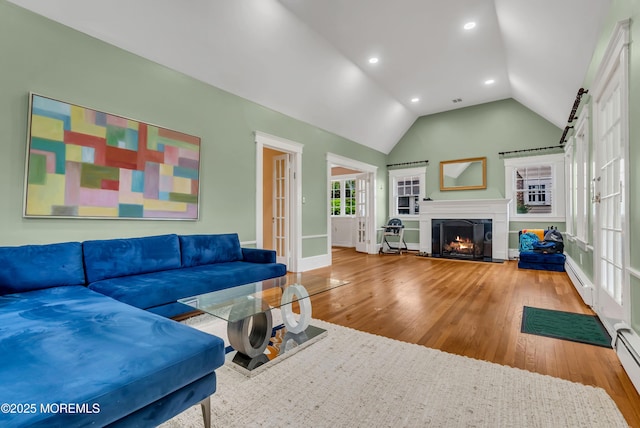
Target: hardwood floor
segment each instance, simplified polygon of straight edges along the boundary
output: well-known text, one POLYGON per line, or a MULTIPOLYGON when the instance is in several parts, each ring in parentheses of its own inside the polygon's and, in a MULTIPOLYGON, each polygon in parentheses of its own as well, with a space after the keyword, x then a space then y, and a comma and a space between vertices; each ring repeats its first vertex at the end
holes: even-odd
POLYGON ((348 285, 312 297, 313 317, 344 326, 473 358, 480 359, 603 388, 612 397, 631 426, 640 428, 640 398, 612 349, 520 333, 523 305, 589 314, 594 314, 582 301, 565 273, 527 270, 518 270, 516 262, 488 263, 443 260, 419 257, 412 253, 401 255, 369 255, 357 253, 352 249, 337 249, 333 249, 333 265, 306 273, 316 275, 328 276, 351 281, 348 285))

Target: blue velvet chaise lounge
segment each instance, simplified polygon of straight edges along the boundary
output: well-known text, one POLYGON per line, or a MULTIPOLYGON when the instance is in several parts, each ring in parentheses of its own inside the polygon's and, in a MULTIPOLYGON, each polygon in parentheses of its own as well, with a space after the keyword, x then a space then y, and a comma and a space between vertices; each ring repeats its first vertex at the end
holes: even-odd
POLYGON ((222 235, 164 236, 12 247, 0 247, 0 404, 0 426, 74 427, 79 426, 156 426, 201 401, 206 425, 211 413, 205 405, 216 389, 216 369, 224 363, 224 343, 220 338, 198 331, 165 317, 192 309, 175 305, 175 299, 203 292, 285 274, 286 267, 275 262, 275 254, 271 251, 241 248, 236 234, 222 235))

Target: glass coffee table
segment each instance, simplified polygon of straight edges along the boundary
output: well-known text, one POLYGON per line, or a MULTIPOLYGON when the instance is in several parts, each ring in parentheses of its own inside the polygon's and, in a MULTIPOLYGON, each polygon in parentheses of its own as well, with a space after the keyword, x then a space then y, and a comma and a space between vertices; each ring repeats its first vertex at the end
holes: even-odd
POLYGON ((272 361, 293 349, 300 349, 318 340, 326 334, 326 330, 310 325, 312 310, 310 297, 346 285, 348 281, 302 274, 289 274, 285 276, 247 284, 177 300, 183 303, 227 322, 227 333, 230 346, 236 351, 231 361, 249 374, 258 368, 272 361))

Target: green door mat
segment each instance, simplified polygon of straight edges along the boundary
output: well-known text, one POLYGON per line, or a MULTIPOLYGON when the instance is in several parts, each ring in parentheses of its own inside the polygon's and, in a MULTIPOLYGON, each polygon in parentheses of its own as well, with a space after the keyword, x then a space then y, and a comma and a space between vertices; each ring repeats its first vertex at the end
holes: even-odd
POLYGON ((524 306, 522 321, 521 332, 600 346, 604 347, 611 348, 611 338, 597 316, 588 315, 524 306))

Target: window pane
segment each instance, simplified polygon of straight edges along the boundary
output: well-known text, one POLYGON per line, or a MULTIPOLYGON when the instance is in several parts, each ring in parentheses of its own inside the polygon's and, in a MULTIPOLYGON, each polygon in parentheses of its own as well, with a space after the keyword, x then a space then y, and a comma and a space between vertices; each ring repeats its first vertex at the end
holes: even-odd
POLYGON ((345 215, 355 215, 355 198, 345 199, 345 215))
POLYGON ((410 204, 410 198, 408 197, 400 197, 402 198, 398 198, 398 214, 409 214, 411 213, 410 204))
POLYGON ((345 183, 345 196, 346 198, 350 198, 354 196, 355 184, 355 180, 346 180, 345 183))
POLYGON ((340 215, 340 199, 332 199, 332 207, 331 214, 334 215, 340 215))
POLYGON ((340 196, 340 185, 341 185, 340 181, 333 181, 332 184, 332 198, 339 198, 340 196))
POLYGON ((552 198, 553 179, 551 165, 539 165, 535 166, 525 166, 516 168, 514 177, 516 192, 516 210, 518 214, 549 214, 553 213, 552 198))
POLYGON ((394 192, 393 204, 392 209, 395 211, 390 213, 390 215, 418 215, 419 208, 417 204, 420 198, 424 177, 423 175, 407 175, 405 176, 395 176, 392 185, 394 192))
POLYGON ((341 185, 341 181, 332 181, 331 196, 331 215, 341 215, 340 205, 341 185))

